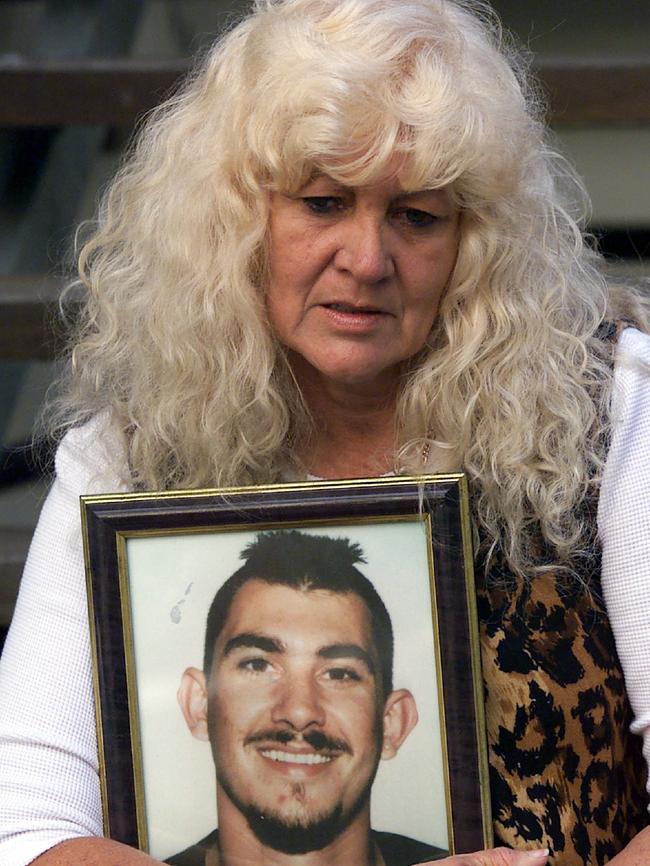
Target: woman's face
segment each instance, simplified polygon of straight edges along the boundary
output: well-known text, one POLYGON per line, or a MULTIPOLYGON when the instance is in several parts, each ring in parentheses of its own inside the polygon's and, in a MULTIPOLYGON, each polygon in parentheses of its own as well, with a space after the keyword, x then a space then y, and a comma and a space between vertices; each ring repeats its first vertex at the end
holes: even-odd
POLYGON ((399 374, 402 363, 423 348, 456 260, 459 240, 459 216, 445 190, 427 190, 405 193, 393 171, 374 184, 362 187, 343 186, 326 175, 316 175, 295 195, 272 193, 270 220, 270 282, 267 299, 269 319, 276 335, 299 363, 301 358, 324 381, 349 387, 390 385, 399 374))

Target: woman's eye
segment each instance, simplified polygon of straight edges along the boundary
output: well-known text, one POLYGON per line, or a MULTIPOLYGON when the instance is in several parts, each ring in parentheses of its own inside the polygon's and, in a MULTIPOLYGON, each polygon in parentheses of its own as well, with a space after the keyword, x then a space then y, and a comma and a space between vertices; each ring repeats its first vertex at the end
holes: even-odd
POLYGON ((411 228, 419 229, 420 228, 430 228, 437 222, 438 217, 428 211, 424 211, 416 208, 404 208, 395 212, 395 216, 406 225, 411 228))
POLYGON ((329 215, 335 213, 343 208, 343 203, 340 198, 333 196, 307 196, 302 199, 308 209, 313 213, 317 215, 329 215))

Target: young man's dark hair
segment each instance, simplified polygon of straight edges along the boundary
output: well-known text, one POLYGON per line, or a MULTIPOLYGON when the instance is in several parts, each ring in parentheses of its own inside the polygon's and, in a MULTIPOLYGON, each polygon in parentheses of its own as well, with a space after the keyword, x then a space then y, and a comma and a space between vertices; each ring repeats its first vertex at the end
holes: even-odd
POLYGON ((355 567, 356 563, 365 561, 361 547, 347 539, 308 534, 295 530, 280 530, 259 533, 254 541, 239 554, 246 563, 230 576, 215 595, 207 617, 204 657, 204 673, 209 676, 215 644, 228 616, 234 598, 239 589, 249 580, 256 579, 269 584, 307 590, 325 590, 337 593, 354 593, 364 601, 370 614, 372 637, 380 665, 380 678, 384 697, 393 691, 392 678, 394 646, 392 626, 388 611, 371 582, 355 567))

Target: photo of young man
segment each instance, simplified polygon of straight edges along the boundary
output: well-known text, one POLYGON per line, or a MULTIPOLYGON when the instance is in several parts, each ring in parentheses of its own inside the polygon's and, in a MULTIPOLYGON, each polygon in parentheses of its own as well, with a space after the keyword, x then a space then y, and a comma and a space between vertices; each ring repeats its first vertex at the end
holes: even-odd
POLYGON ((446 855, 445 851, 402 835, 371 829, 370 806, 372 786, 380 761, 394 758, 417 723, 419 714, 411 690, 393 687, 393 630, 389 613, 372 582, 356 567, 365 560, 360 546, 345 538, 283 530, 261 533, 241 554, 244 564, 218 589, 207 617, 203 666, 185 670, 177 696, 191 735, 210 745, 216 773, 218 830, 165 861, 176 866, 247 866, 251 863, 302 866, 333 864, 364 866, 407 866, 446 855))

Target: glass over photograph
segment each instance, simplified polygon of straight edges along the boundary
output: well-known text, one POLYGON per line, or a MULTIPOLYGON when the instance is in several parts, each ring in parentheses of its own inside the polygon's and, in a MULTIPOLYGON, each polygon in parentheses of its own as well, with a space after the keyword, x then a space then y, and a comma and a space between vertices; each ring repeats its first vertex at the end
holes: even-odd
POLYGON ((435 603, 429 554, 430 536, 426 520, 412 519, 359 524, 133 537, 126 541, 128 597, 124 620, 133 654, 130 660, 132 731, 141 769, 142 803, 149 853, 173 865, 203 863, 210 849, 262 844, 293 855, 331 846, 347 864, 345 853, 354 834, 371 834, 375 860, 397 866, 434 859, 449 851, 449 782, 445 759, 435 603))

